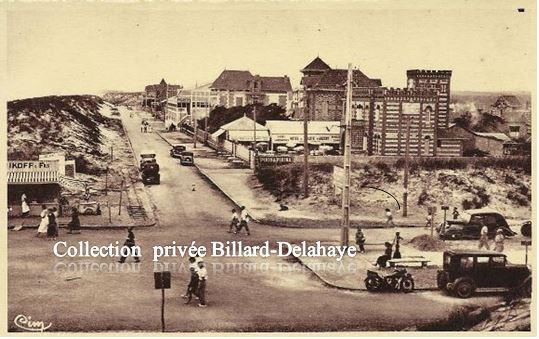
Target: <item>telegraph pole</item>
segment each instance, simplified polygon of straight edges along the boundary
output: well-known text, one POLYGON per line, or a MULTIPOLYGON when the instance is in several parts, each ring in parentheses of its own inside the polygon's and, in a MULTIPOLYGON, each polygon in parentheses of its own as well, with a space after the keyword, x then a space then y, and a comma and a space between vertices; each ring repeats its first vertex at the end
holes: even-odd
POLYGON ((409 165, 409 155, 410 141, 411 117, 407 116, 407 127, 405 155, 404 179, 403 182, 404 189, 403 194, 403 211, 402 215, 403 217, 407 217, 407 210, 408 191, 408 187, 409 165))
POLYGON ((348 67, 346 99, 345 116, 344 123, 345 121, 344 146, 344 165, 343 163, 344 173, 342 195, 342 209, 341 238, 341 246, 348 247, 349 243, 350 210, 350 186, 351 178, 350 180, 351 164, 351 112, 350 112, 352 101, 352 76, 353 72, 351 63, 349 63, 348 67))
POLYGON ((303 109, 304 125, 303 133, 304 143, 304 168, 303 189, 305 198, 309 196, 309 154, 308 131, 308 122, 310 110, 309 107, 309 97, 306 86, 304 86, 304 105, 303 109))

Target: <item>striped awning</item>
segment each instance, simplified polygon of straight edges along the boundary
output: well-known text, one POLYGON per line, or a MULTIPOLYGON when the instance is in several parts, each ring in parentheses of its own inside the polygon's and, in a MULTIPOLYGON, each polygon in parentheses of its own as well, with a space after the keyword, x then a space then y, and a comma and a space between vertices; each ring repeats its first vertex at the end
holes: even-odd
POLYGON ((21 184, 19 185, 28 184, 59 184, 59 171, 54 170, 52 171, 27 171, 23 172, 15 171, 8 171, 8 184, 21 184))

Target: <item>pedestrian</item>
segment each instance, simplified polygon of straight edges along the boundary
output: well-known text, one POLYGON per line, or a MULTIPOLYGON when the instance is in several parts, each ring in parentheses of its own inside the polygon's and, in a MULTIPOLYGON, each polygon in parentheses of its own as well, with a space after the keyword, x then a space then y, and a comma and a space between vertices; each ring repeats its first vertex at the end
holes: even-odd
POLYGON ((390 209, 386 208, 385 211, 386 219, 386 225, 395 226, 393 219, 392 213, 391 213, 390 209))
POLYGON ((454 220, 458 219, 459 215, 459 213, 457 207, 454 207, 452 214, 454 220))
POLYGON ((71 220, 68 224, 68 234, 80 234, 80 230, 81 226, 80 223, 78 210, 76 207, 72 207, 71 220))
POLYGON ((395 250, 393 254, 393 259, 399 259, 401 258, 400 247, 400 240, 404 240, 403 239, 400 235, 400 232, 396 232, 395 235, 395 239, 394 237, 393 243, 395 246, 395 250))
POLYGON ((503 234, 503 231, 500 227, 498 230, 497 228, 496 234, 494 239, 495 247, 495 251, 499 252, 503 252, 504 250, 504 242, 505 238, 503 234))
POLYGON ((241 206, 240 211, 241 209, 240 216, 240 222, 236 232, 236 234, 240 232, 244 227, 248 235, 250 235, 250 232, 248 224, 250 219, 245 208, 245 206, 241 206))
POLYGON ((392 255, 392 244, 388 242, 386 242, 384 243, 385 249, 384 254, 378 257, 376 262, 375 266, 378 266, 380 268, 385 268, 387 265, 387 261, 391 259, 392 255))
POLYGON ((48 212, 48 222, 47 233, 47 237, 52 238, 54 239, 58 237, 58 228, 57 219, 58 215, 56 207, 52 207, 48 212))
POLYGON ((48 213, 49 213, 48 209, 46 205, 42 205, 42 210, 40 214, 41 219, 36 236, 39 237, 44 237, 47 235, 48 231, 48 226, 49 222, 48 213))
POLYGON ((28 216, 30 212, 30 208, 27 201, 27 197, 25 193, 23 193, 21 197, 21 205, 22 217, 26 217, 28 216))
POLYGON ((198 263, 198 270, 197 272, 199 280, 198 283, 198 292, 199 302, 198 306, 201 307, 206 307, 206 293, 207 275, 207 271, 205 267, 204 262, 200 261, 198 263))
POLYGON ((193 293, 194 294, 198 297, 198 285, 199 281, 198 272, 198 265, 197 261, 195 257, 190 257, 189 260, 189 264, 190 280, 188 284, 186 292, 182 297, 182 298, 187 299, 185 303, 185 304, 189 304, 192 298, 193 293))
POLYGON ((141 133, 145 132, 144 131, 144 122, 141 122, 140 129, 141 129, 141 133))
MULTIPOLYGON (((124 243, 123 247, 129 247, 132 255, 137 253, 135 238, 135 236, 132 230, 132 227, 128 227, 128 234, 127 238, 124 243)), ((126 259, 127 258, 123 255, 122 255, 119 261, 119 263, 124 263, 126 259)), ((134 256, 134 259, 136 263, 140 262, 140 258, 138 256, 134 256)))
POLYGON ((479 249, 483 249, 481 248, 484 247, 488 250, 490 250, 490 246, 488 240, 488 228, 487 226, 483 224, 483 225, 480 232, 479 245, 479 249))
POLYGON ((432 228, 433 224, 433 218, 432 213, 433 212, 429 211, 427 216, 426 219, 426 223, 425 228, 432 228))
POLYGON ((361 253, 365 253, 365 249, 364 247, 366 240, 365 236, 361 228, 358 227, 355 238, 356 238, 356 243, 358 246, 360 254, 361 253))
POLYGON ((238 227, 239 219, 238 213, 237 213, 236 209, 232 209, 232 216, 231 221, 229 226, 229 230, 226 232, 230 233, 235 232, 238 227))

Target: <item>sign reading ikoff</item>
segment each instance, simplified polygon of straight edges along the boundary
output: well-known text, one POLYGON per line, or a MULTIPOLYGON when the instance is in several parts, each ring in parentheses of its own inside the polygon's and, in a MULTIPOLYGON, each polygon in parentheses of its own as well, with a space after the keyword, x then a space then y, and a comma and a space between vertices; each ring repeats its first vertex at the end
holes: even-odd
POLYGON ((59 167, 57 160, 45 160, 41 161, 8 161, 8 172, 44 172, 57 171, 59 167))

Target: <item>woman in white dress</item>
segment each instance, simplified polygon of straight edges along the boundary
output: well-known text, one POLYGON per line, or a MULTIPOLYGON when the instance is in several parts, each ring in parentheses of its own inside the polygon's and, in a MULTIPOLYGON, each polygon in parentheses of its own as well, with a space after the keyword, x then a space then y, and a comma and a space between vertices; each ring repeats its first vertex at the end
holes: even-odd
POLYGON ((21 205, 22 217, 26 217, 29 215, 30 209, 29 204, 28 206, 27 198, 26 194, 23 193, 21 197, 21 205))
POLYGON ((38 237, 44 237, 47 235, 47 231, 49 222, 49 218, 48 217, 49 211, 46 206, 47 205, 42 205, 42 211, 40 215, 41 219, 38 229, 37 234, 38 237))

